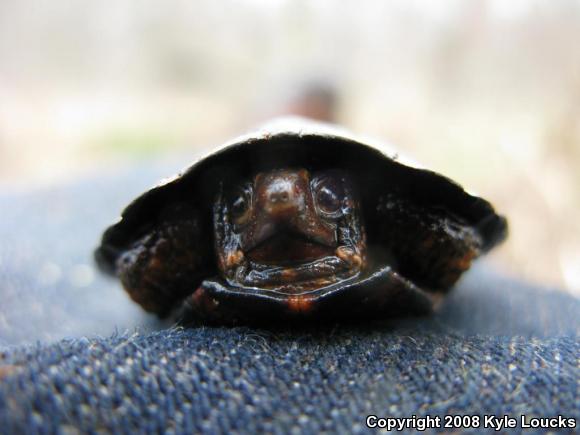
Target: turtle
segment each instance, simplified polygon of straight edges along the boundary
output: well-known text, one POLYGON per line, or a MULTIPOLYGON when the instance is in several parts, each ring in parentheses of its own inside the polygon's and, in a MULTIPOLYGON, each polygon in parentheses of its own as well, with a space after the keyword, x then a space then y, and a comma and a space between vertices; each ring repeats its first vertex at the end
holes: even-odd
POLYGON ((236 324, 262 322, 281 324, 290 322, 384 318, 430 314, 476 258, 506 239, 508 228, 506 217, 499 215, 487 200, 469 193, 451 179, 393 153, 388 146, 360 138, 337 126, 298 118, 285 118, 231 141, 198 160, 177 175, 160 183, 130 202, 117 222, 105 230, 94 256, 100 269, 119 278, 130 297, 147 311, 162 317, 177 315, 201 323, 236 324))

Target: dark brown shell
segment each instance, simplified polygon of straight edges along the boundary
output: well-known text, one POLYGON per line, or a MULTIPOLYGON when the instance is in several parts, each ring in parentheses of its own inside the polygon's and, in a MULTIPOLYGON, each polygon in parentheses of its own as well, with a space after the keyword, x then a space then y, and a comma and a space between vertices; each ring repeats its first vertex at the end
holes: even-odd
MULTIPOLYGON (((177 176, 145 192, 126 207, 120 220, 106 230, 96 254, 97 262, 103 270, 114 274, 118 258, 151 229, 167 218, 175 204, 187 203, 200 217, 199 224, 205 233, 211 234, 211 207, 221 180, 225 177, 243 176, 268 168, 282 167, 337 168, 347 170, 354 176, 359 187, 367 227, 369 244, 388 239, 397 245, 392 250, 408 256, 419 255, 428 247, 429 232, 450 222, 475 241, 469 243, 476 252, 473 257, 485 252, 503 240, 507 233, 507 220, 496 213, 490 203, 479 197, 470 194, 449 178, 405 161, 381 145, 372 145, 334 127, 297 119, 288 119, 271 124, 258 132, 237 139, 196 162, 177 176), (396 219, 384 226, 385 210, 395 210, 396 219)), ((431 266, 410 261, 406 266, 411 272, 403 271, 402 276, 427 293, 442 292, 452 285, 464 269, 446 279, 443 272, 432 273, 427 269, 431 266)), ((199 251, 212 258, 212 246, 202 246, 199 251)), ((435 249, 442 249, 436 256, 445 258, 446 252, 435 243, 435 249)), ((208 279, 214 270, 208 266, 208 279)), ((453 258, 455 264, 462 259, 453 258)))

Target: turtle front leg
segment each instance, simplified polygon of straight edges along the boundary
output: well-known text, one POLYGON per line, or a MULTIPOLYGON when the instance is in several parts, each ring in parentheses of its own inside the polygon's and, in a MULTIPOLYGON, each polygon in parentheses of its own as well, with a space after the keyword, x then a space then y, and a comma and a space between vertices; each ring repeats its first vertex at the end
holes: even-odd
POLYGON ((195 290, 203 278, 211 273, 213 257, 209 249, 211 242, 202 230, 200 220, 195 216, 185 216, 175 220, 163 223, 151 229, 116 261, 116 273, 132 299, 148 311, 155 313, 161 317, 165 317, 189 295, 195 290))
POLYGON ((372 236, 381 242, 395 261, 394 267, 399 274, 412 281, 424 290, 435 293, 448 291, 471 265, 472 261, 482 253, 482 237, 470 224, 443 208, 423 206, 393 195, 381 197, 377 206, 377 221, 374 226, 377 233, 372 236))

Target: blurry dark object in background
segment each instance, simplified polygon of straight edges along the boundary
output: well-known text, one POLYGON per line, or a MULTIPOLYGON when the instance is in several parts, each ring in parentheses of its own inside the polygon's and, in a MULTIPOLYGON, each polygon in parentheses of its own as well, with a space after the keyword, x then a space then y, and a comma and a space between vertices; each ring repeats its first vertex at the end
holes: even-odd
POLYGON ((301 116, 321 121, 335 123, 337 120, 337 110, 339 102, 336 89, 331 85, 322 81, 316 82, 313 81, 303 86, 290 101, 285 111, 287 114, 301 116))

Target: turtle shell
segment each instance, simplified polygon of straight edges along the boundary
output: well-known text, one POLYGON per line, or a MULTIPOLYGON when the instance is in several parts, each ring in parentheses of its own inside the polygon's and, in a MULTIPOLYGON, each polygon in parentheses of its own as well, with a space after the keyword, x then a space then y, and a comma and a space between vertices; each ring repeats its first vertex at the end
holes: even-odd
POLYGON ((143 193, 125 208, 119 221, 106 230, 95 253, 97 263, 103 271, 120 276, 131 297, 148 310, 164 316, 180 307, 201 320, 236 321, 288 317, 333 318, 401 315, 428 312, 453 285, 474 259, 502 241, 507 235, 507 220, 496 213, 488 201, 468 193, 458 184, 444 176, 403 159, 384 145, 357 138, 337 127, 294 118, 276 121, 257 131, 226 144, 193 164, 176 176, 143 193), (305 168, 310 171, 339 169, 348 173, 357 187, 371 261, 366 273, 295 296, 250 287, 233 286, 220 276, 216 262, 213 208, 223 182, 277 168, 305 168), (126 262, 139 265, 123 275, 126 262), (181 240, 176 248, 167 240, 181 240))

